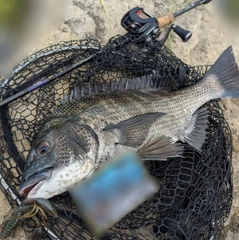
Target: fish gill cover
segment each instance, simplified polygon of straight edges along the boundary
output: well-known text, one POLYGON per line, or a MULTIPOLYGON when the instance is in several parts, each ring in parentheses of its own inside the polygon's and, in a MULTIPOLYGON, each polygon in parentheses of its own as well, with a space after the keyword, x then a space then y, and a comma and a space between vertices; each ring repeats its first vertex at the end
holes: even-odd
MULTIPOLYGON (((95 83, 105 82, 106 89, 111 87, 110 83, 152 74, 156 71, 158 75, 162 76, 170 74, 175 81, 174 90, 191 85, 203 77, 209 66, 192 67, 185 64, 168 49, 157 42, 149 43, 135 42, 133 38, 125 45, 125 36, 117 36, 109 40, 108 45, 103 48, 97 40, 89 39, 78 41, 63 42, 40 51, 32 55, 18 65, 15 69, 12 77, 1 90, 1 100, 6 98, 16 93, 46 77, 63 70, 82 60, 82 65, 38 89, 0 108, 0 174, 0 182, 1 188, 12 207, 17 207, 22 199, 19 195, 17 190, 20 184, 25 160, 31 144, 45 118, 55 110, 64 100, 75 86, 92 90, 95 83)), ((151 174, 159 180, 160 185, 159 190, 151 201, 147 201, 125 217, 118 223, 107 231, 104 239, 219 239, 225 221, 229 214, 232 202, 232 195, 231 132, 217 101, 212 101, 206 104, 209 110, 208 136, 203 146, 203 151, 201 155, 186 143, 183 157, 171 158, 166 161, 146 161, 145 163, 151 174)), ((77 213, 75 205, 67 192, 50 199, 58 211, 59 218, 48 217, 47 223, 51 230, 58 239, 95 239, 77 213)), ((35 225, 34 221, 28 219, 21 224, 27 232, 33 232, 35 225)), ((44 239, 53 239, 52 234, 50 238, 45 232, 44 239)), ((90 94, 87 90, 85 94, 90 94)))

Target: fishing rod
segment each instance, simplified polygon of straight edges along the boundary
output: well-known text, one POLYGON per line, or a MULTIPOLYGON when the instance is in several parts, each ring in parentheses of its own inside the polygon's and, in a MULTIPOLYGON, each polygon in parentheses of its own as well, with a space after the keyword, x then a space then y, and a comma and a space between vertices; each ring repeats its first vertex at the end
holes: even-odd
POLYGON ((174 18, 179 16, 194 8, 199 6, 200 5, 204 5, 212 1, 213 0, 198 0, 198 1, 190 5, 183 9, 178 11, 179 12, 174 13, 173 16, 174 18))
MULTIPOLYGON (((133 34, 140 34, 141 36, 145 36, 148 41, 160 34, 160 29, 165 27, 173 22, 175 18, 201 5, 204 5, 212 1, 210 0, 199 0, 194 3, 174 13, 169 13, 162 17, 156 18, 151 14, 147 12, 142 8, 138 7, 135 7, 125 14, 121 21, 121 25, 129 32, 133 34)), ((159 42, 163 45, 167 39, 170 32, 172 30, 185 42, 191 38, 192 34, 191 32, 184 29, 173 23, 165 35, 165 37, 159 42)))
MULTIPOLYGON (((22 96, 39 88, 56 79, 77 68, 87 62, 95 56, 97 54, 93 54, 88 57, 70 66, 59 72, 53 74, 52 76, 48 77, 45 78, 28 87, 13 95, 5 99, 0 102, 0 107, 5 105, 22 96)), ((6 86, 6 83, 5 84, 6 86)))
MULTIPOLYGON (((151 14, 147 12, 142 8, 137 7, 132 9, 125 14, 121 21, 121 25, 132 35, 137 35, 140 37, 137 39, 145 39, 146 41, 150 41, 158 36, 160 32, 160 29, 172 23, 175 18, 196 7, 200 5, 209 3, 212 0, 199 0, 194 3, 188 6, 177 12, 173 13, 169 13, 162 17, 156 18, 151 14)), ((39 88, 75 69, 81 66, 95 57, 102 52, 103 49, 95 49, 97 52, 80 61, 75 63, 68 67, 48 77, 46 77, 16 93, 4 99, 0 103, 0 107, 1 107, 17 99, 22 96, 39 88)), ((171 30, 173 30, 184 42, 188 41, 191 37, 192 33, 182 28, 175 24, 172 24, 169 28, 164 37, 160 42, 163 45, 167 39, 171 30)), ((11 78, 9 79, 3 79, 1 88, 0 89, 1 93, 3 89, 7 84, 11 78)), ((22 66, 18 66, 18 68, 13 74, 20 70, 24 67, 33 61, 29 61, 22 66)), ((130 42, 130 38, 126 38, 119 44, 126 44, 130 42)), ((48 54, 52 54, 55 52, 64 51, 64 49, 62 50, 57 49, 48 53, 48 54)), ((69 59, 62 62, 61 66, 65 64, 69 59)), ((32 60, 37 60, 42 56, 40 56, 32 60)), ((117 48, 117 45, 112 46, 117 48)), ((108 47, 107 44, 104 49, 108 47)), ((94 48, 91 47, 87 49, 94 48)), ((20 84, 19 88, 22 86, 20 84)))

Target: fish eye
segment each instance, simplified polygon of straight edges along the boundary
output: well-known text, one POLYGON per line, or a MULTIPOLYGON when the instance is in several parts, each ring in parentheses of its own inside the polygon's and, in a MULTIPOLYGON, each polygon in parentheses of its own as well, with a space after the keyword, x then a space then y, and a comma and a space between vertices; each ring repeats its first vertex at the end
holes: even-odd
POLYGON ((42 142, 36 147, 36 151, 39 155, 43 155, 43 154, 47 153, 50 148, 50 143, 45 141, 43 142, 42 142))

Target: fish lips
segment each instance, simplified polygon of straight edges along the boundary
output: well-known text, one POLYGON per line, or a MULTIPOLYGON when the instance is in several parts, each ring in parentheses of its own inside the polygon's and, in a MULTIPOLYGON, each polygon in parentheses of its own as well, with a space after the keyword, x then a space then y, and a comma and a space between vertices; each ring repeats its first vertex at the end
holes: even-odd
POLYGON ((18 191, 21 196, 27 196, 31 191, 37 192, 38 189, 51 177, 53 168, 46 168, 30 176, 26 179, 23 179, 23 180, 19 187, 18 191))

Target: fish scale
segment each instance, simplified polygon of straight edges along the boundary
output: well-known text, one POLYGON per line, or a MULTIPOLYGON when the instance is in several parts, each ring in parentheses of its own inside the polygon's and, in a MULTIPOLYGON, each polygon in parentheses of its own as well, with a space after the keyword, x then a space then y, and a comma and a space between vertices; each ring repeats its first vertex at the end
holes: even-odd
MULTIPOLYGON (((213 99, 232 97, 239 97, 239 71, 231 47, 225 50, 203 78, 193 85, 179 90, 169 91, 151 87, 152 77, 155 81, 155 75, 142 77, 137 89, 133 89, 134 84, 129 89, 114 88, 104 91, 104 86, 96 85, 100 89, 86 96, 74 96, 59 107, 43 124, 33 143, 26 161, 22 182, 19 188, 19 193, 30 198, 49 198, 66 191, 69 186, 91 175, 101 165, 119 153, 123 153, 128 150, 135 150, 143 160, 152 160, 165 161, 171 157, 181 156, 183 152, 184 141, 200 153, 207 136, 208 118, 209 110, 202 105, 213 99)), ((168 75, 157 79, 161 81, 159 86, 168 86, 167 82, 174 82, 168 75)), ((136 79, 131 80, 135 83, 136 79)))
MULTIPOLYGON (((101 130, 109 124, 116 124, 116 123, 141 114, 156 112, 162 112, 167 114, 153 124, 152 129, 158 132, 164 131, 161 134, 172 137, 182 129, 182 125, 185 126, 190 122, 191 116, 191 111, 186 116, 184 109, 196 109, 204 104, 206 101, 197 102, 197 105, 195 106, 193 97, 186 93, 184 98, 180 92, 178 96, 173 93, 161 96, 161 91, 153 92, 146 92, 132 91, 133 90, 125 92, 115 92, 111 94, 99 95, 92 97, 88 96, 87 99, 80 100, 77 105, 72 105, 71 102, 67 103, 63 108, 58 110, 57 115, 71 114, 80 114, 80 117, 91 124, 92 118, 97 117, 94 123, 101 130), (87 108, 82 103, 83 101, 89 102, 87 108), (179 119, 185 119, 181 124, 179 119), (161 129, 163 125, 165 129, 161 129), (168 131, 163 130, 168 128, 168 131), (172 120, 174 124, 171 124, 172 120)), ((194 96, 195 100, 201 94, 194 91, 194 96)), ((188 92, 192 91, 194 87, 189 87, 188 92)))

